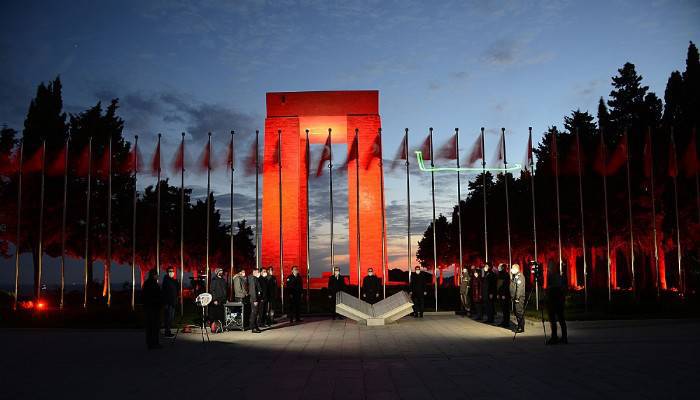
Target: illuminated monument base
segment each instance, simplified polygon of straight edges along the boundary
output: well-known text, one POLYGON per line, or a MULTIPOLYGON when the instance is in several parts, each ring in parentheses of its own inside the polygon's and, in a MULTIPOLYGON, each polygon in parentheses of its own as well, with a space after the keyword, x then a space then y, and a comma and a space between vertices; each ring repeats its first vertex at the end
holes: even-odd
POLYGON ((401 291, 373 305, 363 301, 345 292, 339 292, 336 297, 336 311, 337 313, 360 323, 365 323, 369 326, 383 325, 397 321, 399 319, 412 313, 413 304, 406 292, 401 291))

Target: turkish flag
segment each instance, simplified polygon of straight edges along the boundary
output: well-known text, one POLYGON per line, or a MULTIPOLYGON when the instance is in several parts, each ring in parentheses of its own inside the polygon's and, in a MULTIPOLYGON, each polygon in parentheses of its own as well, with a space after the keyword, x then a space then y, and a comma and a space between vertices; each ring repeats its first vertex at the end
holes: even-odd
POLYGON ((19 156, 19 149, 13 155, 10 149, 7 154, 0 154, 0 175, 9 176, 17 173, 19 164, 18 160, 19 156))
POLYGON ((372 146, 370 150, 370 156, 367 160, 364 166, 365 169, 368 169, 372 161, 376 158, 381 159, 382 153, 381 138, 381 134, 377 133, 373 142, 372 141, 372 146))
POLYGON ((121 165, 120 169, 122 173, 131 173, 138 172, 138 168, 142 163, 142 158, 140 153, 136 145, 134 144, 131 149, 127 157, 121 165))
POLYGON ((76 164, 76 174, 82 177, 87 176, 91 168, 91 153, 90 144, 87 144, 82 151, 78 160, 76 164))
POLYGON ((606 169, 606 174, 609 175, 616 173, 627 160, 627 151, 628 146, 627 137, 627 133, 625 132, 622 137, 608 163, 606 169))
POLYGON ((35 152, 28 160, 24 162, 23 167, 23 172, 30 173, 41 172, 43 167, 43 146, 40 146, 35 152))
POLYGON ((330 134, 329 134, 325 143, 317 169, 316 173, 316 177, 320 177, 322 174, 324 166, 326 161, 331 161, 331 138, 330 134))
POLYGON ((173 173, 180 173, 185 170, 185 160, 184 143, 184 139, 179 146, 174 157, 171 168, 173 173))
POLYGON ((678 168, 677 164, 675 142, 672 137, 669 147, 669 153, 668 160, 669 158, 668 172, 669 177, 677 177, 678 173, 678 168))
POLYGON ((421 151, 423 160, 431 160, 432 156, 431 151, 431 135, 428 135, 422 144, 419 150, 421 151))
POLYGON ((160 173, 161 169, 161 156, 160 139, 158 142, 151 161, 150 172, 152 175, 156 176, 160 173))
POLYGON ((343 165, 342 164, 341 170, 345 170, 348 168, 349 162, 353 159, 359 159, 358 148, 358 135, 356 134, 352 142, 351 146, 348 150, 348 154, 346 160, 343 165))
POLYGON ((66 158, 65 160, 66 153, 66 149, 67 145, 64 145, 54 159, 47 168, 47 175, 52 176, 59 176, 65 174, 66 158))
POLYGON ((522 169, 525 171, 529 171, 531 174, 533 171, 533 162, 532 139, 532 135, 530 131, 529 135, 526 150, 525 159, 523 163, 524 164, 522 169))
POLYGON ((698 173, 699 168, 697 155, 696 132, 693 128, 692 134, 685 153, 683 159, 684 172, 686 177, 690 177, 698 173))
POLYGON ((258 158, 258 140, 256 136, 256 140, 253 142, 249 153, 245 160, 244 173, 247 175, 252 175, 256 174, 257 170, 258 158))
POLYGON ((108 143, 104 149, 101 160, 96 172, 97 176, 105 180, 108 179, 110 172, 110 166, 111 156, 108 143))
POLYGON ((232 137, 229 144, 227 151, 226 164, 230 169, 234 169, 235 167, 235 161, 234 146, 233 137, 232 137))
POLYGON ((442 145, 438 151, 437 156, 440 158, 451 160, 455 160, 458 158, 457 149, 457 134, 455 133, 446 143, 442 145))
POLYGON ((479 160, 483 160, 484 156, 483 147, 482 145, 483 141, 483 132, 482 132, 472 146, 467 157, 465 165, 469 167, 473 166, 475 162, 479 160))

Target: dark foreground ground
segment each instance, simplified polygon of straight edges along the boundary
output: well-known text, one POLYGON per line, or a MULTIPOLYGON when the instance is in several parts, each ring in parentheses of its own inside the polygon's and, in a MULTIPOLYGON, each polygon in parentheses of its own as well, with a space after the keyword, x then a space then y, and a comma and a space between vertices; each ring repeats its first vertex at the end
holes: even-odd
POLYGON ((146 352, 143 332, 131 330, 0 330, 2 349, 2 398, 83 399, 192 398, 259 399, 405 399, 535 398, 539 399, 662 398, 694 398, 698 392, 697 373, 700 369, 700 320, 667 320, 570 322, 570 344, 545 347, 543 343, 542 325, 529 323, 525 334, 512 341, 512 333, 462 317, 434 315, 419 320, 405 318, 392 326, 366 327, 347 320, 308 319, 297 326, 280 325, 261 334, 232 332, 211 336, 211 342, 203 345, 199 333, 181 334, 175 342, 163 340, 164 349, 146 352))

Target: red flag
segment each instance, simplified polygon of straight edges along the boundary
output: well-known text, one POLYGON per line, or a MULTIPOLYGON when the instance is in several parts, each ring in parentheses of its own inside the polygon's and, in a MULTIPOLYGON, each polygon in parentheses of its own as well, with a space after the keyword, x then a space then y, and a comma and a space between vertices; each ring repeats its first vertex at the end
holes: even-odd
POLYGON ((226 163, 227 167, 231 169, 235 168, 235 161, 234 148, 233 137, 230 141, 227 151, 226 163))
POLYGON ((125 159, 120 167, 120 171, 123 173, 131 173, 138 172, 139 165, 142 165, 142 158, 140 152, 135 144, 131 149, 126 159, 125 159))
POLYGON ((244 171, 246 175, 252 175, 256 174, 257 168, 258 159, 258 155, 257 138, 252 144, 250 152, 246 158, 245 161, 244 171))
POLYGON ((66 144, 61 149, 57 155, 47 168, 47 175, 52 176, 59 176, 64 175, 65 171, 65 166, 66 144))
POLYGON ((17 173, 19 164, 18 160, 19 156, 19 150, 12 154, 11 150, 6 154, 0 155, 0 175, 7 176, 13 175, 13 174, 17 173))
POLYGON ((533 161, 532 140, 532 135, 530 131, 529 135, 526 150, 525 159, 523 163, 524 164, 522 169, 525 171, 529 171, 530 173, 534 172, 532 170, 533 161))
POLYGON ((281 161, 281 138, 278 134, 278 137, 275 144, 273 156, 273 164, 279 164, 281 161))
POLYGON ((698 173, 699 169, 698 161, 697 157, 696 132, 693 128, 692 134, 685 153, 683 157, 683 163, 685 175, 686 177, 690 177, 698 173))
POLYGON ((606 173, 607 155, 606 146, 605 146, 602 134, 600 135, 600 141, 594 167, 594 169, 601 175, 607 174, 606 173))
POLYGON ((577 133, 575 133, 572 140, 569 141, 569 146, 566 152, 565 156, 560 164, 560 175, 578 175, 580 171, 579 170, 579 161, 583 167, 583 155, 579 150, 579 145, 578 140, 577 133))
POLYGON ((341 170, 345 170, 348 168, 349 162, 353 159, 358 159, 358 135, 356 134, 352 142, 351 146, 348 150, 348 154, 346 160, 343 165, 342 164, 341 170))
POLYGON ((484 154, 482 146, 483 141, 482 138, 483 132, 482 132, 472 146, 465 164, 469 167, 473 166, 476 161, 484 158, 484 154))
POLYGON ((431 151, 431 137, 432 136, 428 135, 422 144, 419 150, 421 151, 423 160, 431 160, 432 156, 431 151))
POLYGON ((648 131, 645 138, 645 142, 643 154, 644 158, 644 176, 648 178, 652 176, 652 171, 653 161, 651 135, 648 131))
POLYGON ((181 173, 185 168, 184 141, 181 141, 180 145, 179 145, 174 157, 172 163, 171 169, 173 173, 181 173))
POLYGON ((618 171, 621 167, 627 160, 627 133, 625 132, 622 137, 609 161, 605 170, 606 170, 607 175, 611 175, 618 171))
POLYGON ((207 141, 204 148, 202 153, 199 159, 199 166, 200 172, 206 172, 212 168, 211 146, 209 141, 207 141))
POLYGON ((322 175, 323 169, 325 165, 325 162, 331 160, 331 137, 329 134, 324 146, 319 163, 317 168, 316 177, 320 177, 322 175))
POLYGON ((108 145, 105 145, 101 160, 96 172, 97 176, 105 180, 109 178, 110 159, 111 157, 108 145))
POLYGON ((504 160, 504 135, 503 131, 502 131, 498 144, 495 156, 494 157, 493 165, 500 165, 504 160))
POLYGON ((372 142, 372 146, 370 152, 370 156, 367 160, 364 166, 364 169, 368 169, 373 159, 377 158, 381 160, 382 152, 381 139, 381 135, 378 133, 375 137, 374 141, 372 142))
POLYGON ((404 138, 403 138, 399 148, 397 150, 396 154, 394 158, 396 160, 407 160, 408 156, 407 148, 406 144, 407 140, 407 135, 404 135, 404 138))
POLYGON ((455 160, 458 158, 457 149, 457 134, 455 133, 447 142, 442 145, 438 151, 437 156, 444 159, 451 160, 455 160))
POLYGON ((668 158, 669 163, 668 168, 668 173, 670 177, 677 177, 678 173, 678 169, 676 155, 675 142, 672 136, 669 146, 669 154, 668 158))
POLYGON ((41 172, 43 163, 43 146, 40 146, 32 156, 24 162, 23 167, 23 172, 30 173, 41 172))
POLYGON ((150 173, 155 176, 161 171, 161 157, 160 140, 158 140, 156 148, 154 152, 152 160, 151 159, 150 173))
POLYGON ((91 145, 87 144, 82 151, 76 165, 76 174, 82 177, 87 176, 90 169, 91 160, 90 158, 91 154, 90 150, 90 146, 91 145))

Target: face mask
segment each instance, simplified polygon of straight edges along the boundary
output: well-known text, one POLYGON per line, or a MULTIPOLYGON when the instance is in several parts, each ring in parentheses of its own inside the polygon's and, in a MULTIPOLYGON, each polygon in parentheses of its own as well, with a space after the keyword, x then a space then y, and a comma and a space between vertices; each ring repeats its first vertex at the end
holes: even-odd
POLYGON ((173 278, 175 274, 173 273, 175 272, 169 272, 168 275, 170 278, 173 278))

